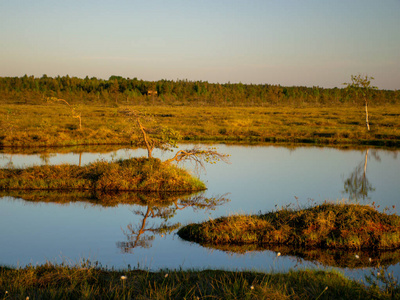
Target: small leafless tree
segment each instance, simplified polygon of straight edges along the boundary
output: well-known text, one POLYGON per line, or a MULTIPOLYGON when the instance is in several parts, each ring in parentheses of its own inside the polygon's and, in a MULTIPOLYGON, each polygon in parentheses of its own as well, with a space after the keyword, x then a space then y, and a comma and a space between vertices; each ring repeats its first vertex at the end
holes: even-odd
POLYGON ((58 97, 48 97, 47 100, 49 102, 62 102, 64 103, 71 109, 72 117, 75 118, 79 119, 79 130, 82 130, 82 126, 81 115, 80 111, 79 113, 77 112, 75 107, 69 104, 66 100, 57 98, 58 97))
POLYGON ((177 147, 177 141, 180 137, 179 133, 173 129, 157 126, 154 121, 153 117, 142 113, 136 110, 129 109, 122 112, 134 123, 133 127, 134 131, 138 130, 138 135, 142 137, 136 141, 136 146, 142 146, 146 147, 148 154, 148 158, 152 158, 152 153, 155 148, 160 149, 164 151, 170 150, 177 147), (143 120, 149 123, 153 123, 153 125, 148 128, 144 126, 143 120))

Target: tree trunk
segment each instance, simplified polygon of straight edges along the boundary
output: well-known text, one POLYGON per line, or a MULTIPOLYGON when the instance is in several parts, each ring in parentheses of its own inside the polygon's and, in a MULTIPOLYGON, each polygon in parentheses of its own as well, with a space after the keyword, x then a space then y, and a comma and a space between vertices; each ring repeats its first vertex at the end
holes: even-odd
POLYGON ((148 138, 147 140, 147 135, 144 128, 141 123, 138 117, 137 120, 137 121, 140 129, 143 135, 144 142, 145 142, 148 153, 148 158, 152 158, 152 151, 153 149, 149 143, 148 138))
POLYGON ((366 176, 367 164, 368 158, 368 154, 369 150, 368 148, 365 155, 364 170, 364 177, 366 176))
POLYGON ((367 130, 370 131, 369 121, 368 114, 368 104, 366 100, 365 102, 365 106, 366 118, 366 122, 367 130))

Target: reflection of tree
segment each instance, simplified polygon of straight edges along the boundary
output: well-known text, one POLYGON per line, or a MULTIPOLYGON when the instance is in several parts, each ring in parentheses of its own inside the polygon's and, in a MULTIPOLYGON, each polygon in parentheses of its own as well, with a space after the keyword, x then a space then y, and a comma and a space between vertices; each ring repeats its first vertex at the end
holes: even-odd
MULTIPOLYGON (((77 153, 84 152, 82 153, 102 154, 106 154, 120 150, 121 150, 121 145, 75 145, 77 146, 54 147, 55 148, 49 147, 45 147, 41 148, 35 147, 24 148, 16 147, 12 147, 0 148, 0 152, 6 154, 21 154, 38 155, 44 153, 62 154, 73 153, 77 153)), ((125 149, 126 150, 132 149, 136 149, 131 146, 125 149)))
POLYGON ((206 198, 201 195, 196 195, 167 202, 151 201, 148 202, 146 211, 138 210, 133 211, 133 213, 142 217, 142 221, 137 225, 129 224, 123 232, 127 239, 127 241, 117 242, 117 247, 121 249, 122 252, 128 253, 132 253, 133 249, 137 247, 149 248, 156 235, 160 235, 169 234, 180 227, 180 223, 169 224, 168 220, 175 216, 178 210, 182 210, 188 207, 191 207, 195 210, 199 209, 214 210, 216 207, 230 201, 224 197, 206 198), (148 218, 159 218, 163 220, 160 225, 148 225, 148 218))
POLYGON ((56 156, 56 153, 52 153, 44 152, 39 154, 39 158, 41 159, 44 164, 46 164, 46 165, 50 163, 50 158, 56 156))
POLYGON ((14 166, 14 164, 12 160, 13 156, 13 154, 5 155, 7 154, 1 154, 2 161, 3 160, 9 159, 8 163, 4 164, 3 168, 12 169, 14 166))
MULTIPOLYGON (((367 177, 367 165, 368 161, 369 149, 366 149, 365 156, 364 160, 359 163, 354 170, 350 175, 344 182, 344 193, 349 194, 349 199, 357 201, 362 198, 364 200, 368 198, 368 193, 375 190, 375 189, 369 181, 367 177)), ((376 151, 372 151, 371 153, 377 161, 380 161, 380 157, 378 155, 376 151)))
POLYGON ((142 221, 136 226, 129 224, 126 231, 124 230, 123 232, 127 239, 127 241, 121 242, 117 242, 117 246, 123 251, 121 252, 130 253, 136 247, 149 248, 151 247, 151 243, 154 239, 156 234, 161 235, 165 233, 169 233, 176 229, 180 227, 180 223, 169 225, 165 219, 169 218, 168 217, 168 208, 166 211, 164 207, 160 207, 148 205, 145 213, 140 210, 132 211, 137 215, 142 216, 142 221), (160 225, 157 226, 153 225, 145 227, 149 217, 152 218, 161 218, 165 221, 160 225))
POLYGON ((189 195, 187 194, 143 193, 125 192, 112 193, 72 191, 29 191, 19 190, 15 191, 0 191, 0 197, 9 196, 22 199, 33 204, 40 203, 46 203, 67 204, 78 202, 104 207, 110 207, 122 204, 133 204, 147 208, 144 210, 137 209, 132 212, 141 217, 141 222, 136 226, 129 224, 123 232, 128 241, 118 242, 117 245, 122 251, 127 253, 132 252, 133 248, 138 247, 149 248, 156 235, 165 235, 170 233, 180 227, 180 223, 170 224, 168 221, 176 215, 178 211, 191 207, 194 211, 199 210, 213 210, 229 201, 224 195, 219 197, 209 198, 205 198, 202 193, 189 195), (161 224, 155 225, 149 224, 149 219, 158 218, 162 220, 161 224))

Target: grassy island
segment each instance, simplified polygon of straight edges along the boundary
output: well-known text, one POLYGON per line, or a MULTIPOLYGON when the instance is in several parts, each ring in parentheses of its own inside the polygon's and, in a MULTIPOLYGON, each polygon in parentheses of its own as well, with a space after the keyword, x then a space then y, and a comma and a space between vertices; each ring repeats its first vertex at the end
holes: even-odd
POLYGON ((243 216, 238 215, 220 218, 199 224, 190 224, 180 229, 178 234, 181 238, 206 244, 220 245, 229 244, 237 245, 254 244, 266 246, 281 245, 300 247, 335 249, 395 249, 400 248, 400 217, 394 214, 379 213, 373 206, 354 204, 337 204, 325 203, 311 208, 295 210, 287 208, 266 214, 243 216))
POLYGON ((120 160, 113 162, 100 161, 84 166, 79 166, 66 164, 54 166, 47 165, 30 167, 25 169, 0 169, 0 190, 80 190, 103 191, 130 191, 153 192, 184 192, 204 190, 206 187, 198 178, 194 177, 184 170, 155 158, 131 158, 133 159, 120 160))

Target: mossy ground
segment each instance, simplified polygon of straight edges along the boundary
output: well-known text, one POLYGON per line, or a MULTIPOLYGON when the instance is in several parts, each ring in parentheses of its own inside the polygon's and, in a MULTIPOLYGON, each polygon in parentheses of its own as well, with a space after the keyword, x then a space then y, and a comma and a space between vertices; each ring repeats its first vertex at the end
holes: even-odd
POLYGON ((150 159, 144 158, 131 158, 133 159, 120 160, 113 162, 100 161, 84 166, 70 165, 66 164, 53 166, 49 165, 37 166, 21 169, 0 169, 0 190, 85 190, 108 191, 136 191, 159 192, 197 191, 205 189, 205 185, 201 181, 184 170, 155 158, 150 159))
POLYGON ((180 229, 178 235, 183 238, 201 243, 207 243, 216 245, 233 244, 284 245, 298 247, 340 249, 395 249, 400 248, 400 216, 393 214, 380 213, 372 206, 356 204, 340 204, 326 203, 305 209, 293 210, 288 208, 260 215, 239 215, 224 217, 198 224, 190 224, 180 229))
POLYGON ((77 266, 57 266, 50 264, 39 266, 30 266, 19 269, 0 267, 0 298, 5 299, 45 299, 353 299, 400 299, 400 286, 394 281, 378 277, 384 277, 384 272, 372 279, 372 284, 368 286, 345 277, 338 272, 314 271, 309 270, 299 271, 290 271, 286 273, 272 273, 215 271, 211 270, 197 271, 173 271, 167 270, 156 272, 137 270, 112 271, 84 264, 77 266), (385 285, 378 287, 378 281, 384 281, 385 285))

